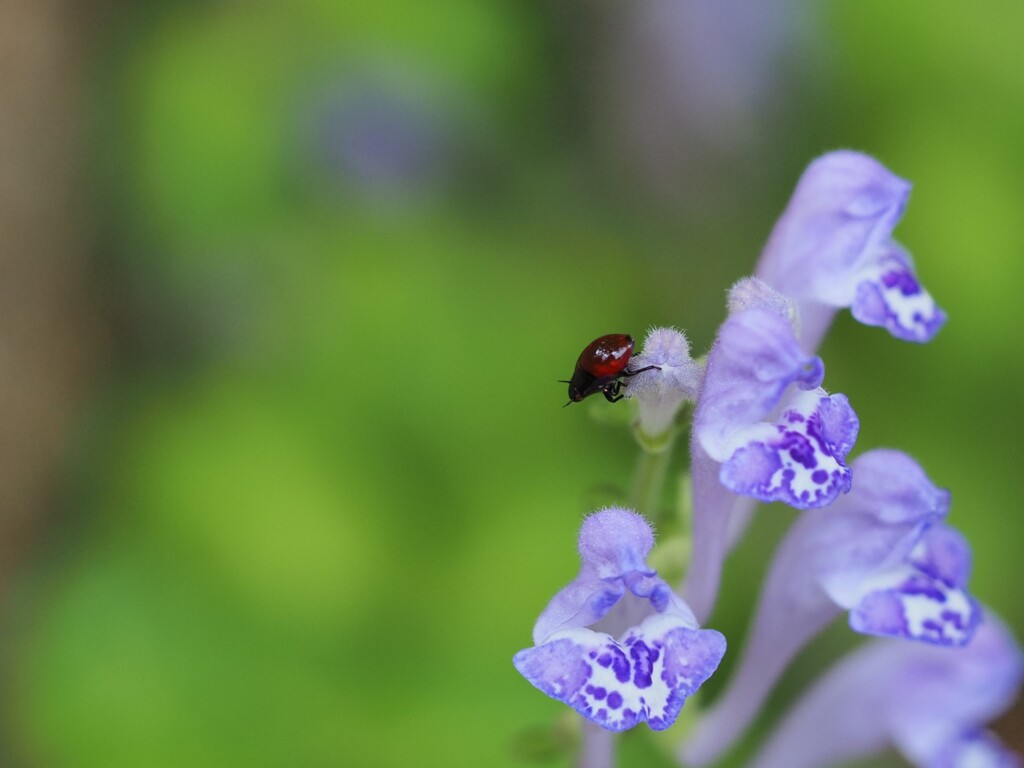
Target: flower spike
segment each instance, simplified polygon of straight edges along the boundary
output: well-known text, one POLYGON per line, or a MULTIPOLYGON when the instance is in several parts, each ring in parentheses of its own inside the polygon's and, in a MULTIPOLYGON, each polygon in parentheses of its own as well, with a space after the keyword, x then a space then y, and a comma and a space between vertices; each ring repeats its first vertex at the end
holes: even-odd
POLYGON ((517 653, 512 662, 530 683, 551 697, 568 704, 586 718, 608 730, 621 731, 645 721, 656 731, 672 725, 688 697, 715 671, 725 651, 725 637, 713 630, 700 629, 690 609, 644 561, 653 544, 653 532, 643 517, 626 509, 610 508, 596 513, 585 520, 580 533, 581 570, 577 578, 558 593, 540 616, 534 630, 535 646, 517 653))

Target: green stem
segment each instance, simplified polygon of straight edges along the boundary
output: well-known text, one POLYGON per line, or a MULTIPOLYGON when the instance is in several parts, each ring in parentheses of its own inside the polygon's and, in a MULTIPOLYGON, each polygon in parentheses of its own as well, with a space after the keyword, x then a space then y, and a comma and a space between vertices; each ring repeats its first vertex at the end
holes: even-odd
POLYGON ((642 441, 629 497, 631 507, 657 525, 662 515, 661 505, 664 485, 671 456, 673 440, 667 440, 656 450, 651 450, 642 441))

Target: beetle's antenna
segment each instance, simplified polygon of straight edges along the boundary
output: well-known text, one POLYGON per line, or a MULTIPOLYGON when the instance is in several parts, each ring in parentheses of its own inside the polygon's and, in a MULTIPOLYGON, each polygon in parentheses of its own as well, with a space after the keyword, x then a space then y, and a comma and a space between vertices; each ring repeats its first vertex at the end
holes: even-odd
POLYGON ((568 406, 568 405, 572 404, 572 402, 574 401, 570 400, 563 406, 563 408, 568 406))
POLYGON ((565 380, 564 380, 558 380, 558 383, 563 383, 568 384, 572 382, 565 380))

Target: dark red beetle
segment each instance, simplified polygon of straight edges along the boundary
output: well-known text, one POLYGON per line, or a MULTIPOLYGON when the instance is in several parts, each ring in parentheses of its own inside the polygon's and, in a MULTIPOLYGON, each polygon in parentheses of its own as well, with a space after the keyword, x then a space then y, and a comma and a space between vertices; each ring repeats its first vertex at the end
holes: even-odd
POLYGON ((629 334, 611 334, 600 337, 589 344, 583 351, 578 360, 571 380, 561 382, 569 384, 568 391, 570 399, 569 403, 578 402, 591 395, 602 392, 609 402, 615 402, 623 398, 620 390, 626 383, 621 381, 621 377, 629 377, 651 369, 659 370, 658 366, 651 365, 637 370, 629 370, 627 367, 633 352, 634 339, 629 334))

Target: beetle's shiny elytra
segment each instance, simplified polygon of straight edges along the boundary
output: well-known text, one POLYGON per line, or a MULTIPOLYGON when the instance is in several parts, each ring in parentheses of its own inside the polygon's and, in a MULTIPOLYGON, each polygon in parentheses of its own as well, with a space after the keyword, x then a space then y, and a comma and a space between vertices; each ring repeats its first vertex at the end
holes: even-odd
POLYGON ((627 366, 633 353, 634 341, 629 334, 609 334, 597 338, 584 349, 578 360, 571 380, 561 382, 567 383, 570 401, 565 405, 580 401, 601 391, 609 402, 615 402, 623 398, 620 389, 627 383, 620 380, 624 377, 629 377, 645 371, 659 368, 652 365, 636 370, 629 370, 627 366))

